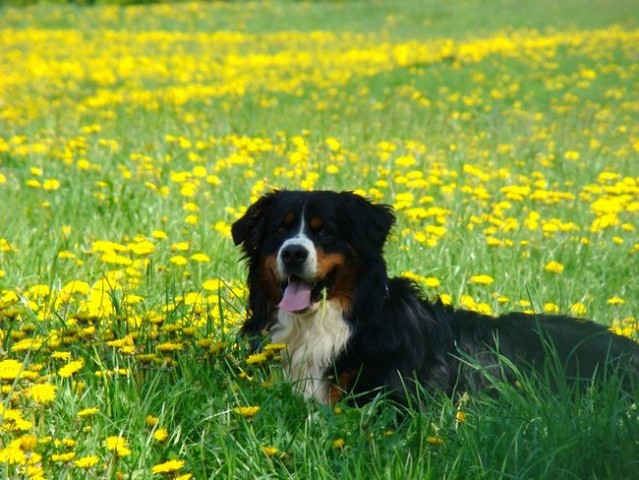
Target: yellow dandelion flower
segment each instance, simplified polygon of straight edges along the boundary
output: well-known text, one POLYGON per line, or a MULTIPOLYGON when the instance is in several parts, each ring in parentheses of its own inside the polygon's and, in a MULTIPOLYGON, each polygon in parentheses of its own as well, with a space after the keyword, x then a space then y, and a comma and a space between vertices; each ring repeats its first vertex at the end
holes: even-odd
POLYGON ((260 406, 248 406, 246 407, 238 407, 234 408, 234 412, 246 418, 251 418, 255 416, 260 410, 260 406))
POLYGON ((172 473, 178 471, 184 467, 185 462, 182 460, 169 460, 169 461, 156 465, 151 468, 151 472, 154 474, 161 474, 172 473))
POLYGON ((191 260, 197 262, 202 263, 206 263, 210 262, 210 260, 209 256, 203 253, 198 253, 191 255, 191 260))
POLYGON ((131 451, 128 447, 128 443, 126 439, 120 436, 108 436, 106 442, 106 446, 108 450, 112 452, 118 457, 124 457, 130 455, 131 451))
POLYGON ((157 441, 161 443, 165 442, 168 439, 169 435, 167 429, 163 428, 161 428, 156 430, 153 434, 153 438, 157 441))
POLYGON ((157 425, 159 421, 159 418, 151 415, 148 415, 145 419, 145 424, 149 427, 153 427, 157 425))
POLYGON ((282 343, 270 343, 264 346, 264 351, 267 352, 277 352, 282 350, 286 348, 286 344, 282 343))
POLYGON ((67 360, 70 358, 71 354, 70 352, 60 351, 55 351, 51 354, 51 358, 57 359, 60 360, 67 360))
POLYGON ((58 375, 64 378, 70 377, 76 373, 83 368, 84 364, 84 359, 79 359, 81 360, 73 361, 69 362, 66 366, 62 367, 58 372, 58 375))
POLYGON ((545 270, 552 273, 558 273, 556 274, 563 272, 564 268, 564 266, 560 263, 556 261, 550 261, 544 266, 544 270, 545 270))
POLYGON ((268 355, 264 352, 259 352, 261 353, 253 354, 248 356, 246 361, 249 365, 253 364, 257 364, 265 362, 268 358, 268 355))
POLYGON ((155 347, 158 351, 166 353, 170 352, 181 351, 184 347, 183 343, 179 342, 166 342, 159 344, 155 347))
POLYGON ((12 359, 7 359, 0 362, 0 380, 15 380, 19 375, 24 368, 22 362, 12 359))
POLYGON ((442 304, 447 305, 449 306, 453 304, 453 300, 451 295, 449 294, 440 294, 438 297, 439 300, 442 304))
POLYGON ((93 467, 98 464, 100 460, 98 456, 94 455, 85 456, 81 457, 74 461, 74 465, 79 468, 85 469, 89 469, 93 467))
POLYGON ((19 341, 14 344, 11 348, 11 352, 18 352, 32 350, 39 350, 42 346, 42 340, 37 338, 26 338, 19 341))
POLYGON ((0 463, 11 465, 23 465, 27 463, 27 457, 23 450, 20 447, 20 440, 14 440, 5 448, 0 448, 0 463))
POLYGON ((2 415, 2 422, 0 425, 0 430, 5 431, 27 431, 31 429, 33 425, 32 422, 25 420, 22 415, 21 411, 14 409, 8 409, 2 410, 0 404, 0 412, 2 415))
POLYGON ((31 397, 36 403, 43 405, 53 402, 55 400, 56 386, 51 384, 38 384, 30 387, 27 391, 27 396, 31 397))
POLYGON ((335 449, 342 449, 345 445, 345 440, 342 438, 337 438, 339 439, 335 439, 332 443, 332 447, 335 449))
POLYGON ((547 313, 559 313, 560 309, 558 305, 554 303, 550 302, 544 304, 544 312, 547 313))
POLYGON ((61 463, 67 463, 71 461, 75 458, 76 454, 76 452, 66 452, 68 453, 56 454, 52 454, 50 458, 52 462, 61 463))
POLYGON ((184 252, 189 250, 190 248, 190 243, 188 242, 177 242, 179 243, 172 244, 170 248, 172 252, 173 251, 180 251, 184 252))
POLYGON ((474 275, 470 277, 470 281, 475 284, 482 285, 489 285, 493 283, 494 281, 493 277, 483 274, 479 274, 481 275, 474 275))
POLYGON ((570 307, 570 311, 572 315, 579 317, 583 316, 587 313, 587 308, 583 303, 577 302, 570 307))
POLYGON ((60 181, 56 179, 48 179, 44 181, 42 185, 44 190, 49 191, 55 191, 59 189, 61 185, 60 181))
POLYGON ((199 221, 199 216, 194 214, 190 214, 192 215, 187 215, 185 218, 185 223, 187 223, 189 225, 196 225, 199 221))
POLYGON ((625 300, 619 297, 615 296, 613 296, 607 300, 607 303, 613 305, 620 305, 625 303, 625 300))
POLYGON ((278 453, 278 449, 274 447, 270 446, 262 446, 261 449, 267 456, 271 457, 277 454, 278 453))
POLYGON ((180 255, 175 255, 170 258, 169 261, 174 264, 178 266, 182 266, 187 265, 188 261, 184 256, 180 255))
POLYGON ((92 407, 90 408, 84 409, 80 411, 77 413, 77 417, 82 418, 89 417, 94 415, 100 412, 100 409, 96 407, 92 407))

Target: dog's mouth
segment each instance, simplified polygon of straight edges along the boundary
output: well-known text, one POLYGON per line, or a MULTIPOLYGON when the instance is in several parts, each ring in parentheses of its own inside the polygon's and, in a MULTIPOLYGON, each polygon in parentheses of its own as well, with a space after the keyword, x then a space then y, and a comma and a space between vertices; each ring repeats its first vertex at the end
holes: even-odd
POLYGON ((282 291, 282 298, 278 306, 279 309, 293 313, 301 313, 307 310, 327 296, 327 285, 324 278, 315 283, 310 283, 296 276, 292 275, 281 285, 282 291))

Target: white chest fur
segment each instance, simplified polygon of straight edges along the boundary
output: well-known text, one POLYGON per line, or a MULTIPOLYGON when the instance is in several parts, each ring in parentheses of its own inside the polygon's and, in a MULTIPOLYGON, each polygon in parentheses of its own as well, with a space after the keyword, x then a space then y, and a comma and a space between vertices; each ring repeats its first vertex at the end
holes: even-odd
POLYGON ((280 310, 277 315, 277 321, 270 331, 273 342, 286 344, 286 352, 283 358, 285 371, 289 377, 295 384, 294 388, 308 398, 314 398, 319 402, 325 404, 329 402, 329 386, 325 378, 326 370, 339 353, 345 349, 352 330, 344 319, 343 312, 338 302, 324 301, 314 305, 307 311, 300 314, 292 313, 280 310))

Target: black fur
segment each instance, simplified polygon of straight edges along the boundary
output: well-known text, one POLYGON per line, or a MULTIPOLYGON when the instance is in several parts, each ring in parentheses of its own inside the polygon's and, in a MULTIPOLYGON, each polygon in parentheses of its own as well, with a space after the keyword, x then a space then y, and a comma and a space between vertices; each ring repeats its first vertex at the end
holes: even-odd
POLYGON ((405 279, 388 277, 383 256, 383 245, 395 219, 390 207, 371 203, 352 193, 277 191, 260 198, 232 227, 234 243, 241 244, 248 262, 249 316, 241 331, 252 337, 272 326, 277 314, 277 306, 264 289, 264 279, 257 277, 263 256, 275 253, 282 240, 273 239, 278 220, 286 209, 300 210, 302 204, 315 202, 320 215, 333 225, 335 238, 322 248, 338 250, 338 244, 348 245, 352 252, 347 259, 357 271, 350 307, 343 318, 351 327, 352 333, 346 347, 326 370, 326 379, 338 379, 343 372, 352 372, 346 389, 366 400, 382 389, 401 401, 419 384, 430 391, 448 394, 487 387, 490 376, 509 381, 515 380, 513 370, 504 364, 503 359, 521 371, 547 371, 548 362, 556 362, 569 385, 604 377, 614 368, 628 389, 639 380, 639 345, 628 338, 613 334, 605 327, 593 322, 556 315, 512 313, 494 317, 467 310, 459 310, 426 299, 415 284, 405 279))

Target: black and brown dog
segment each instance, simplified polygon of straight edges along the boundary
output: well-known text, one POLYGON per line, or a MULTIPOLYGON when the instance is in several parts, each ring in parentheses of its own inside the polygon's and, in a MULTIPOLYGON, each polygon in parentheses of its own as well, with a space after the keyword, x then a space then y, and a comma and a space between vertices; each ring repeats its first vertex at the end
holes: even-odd
POLYGON ((592 322, 556 315, 514 313, 493 317, 466 310, 459 310, 426 299, 414 283, 402 278, 389 278, 382 254, 384 244, 396 217, 389 206, 372 203, 350 192, 314 191, 276 191, 259 198, 231 228, 235 245, 241 245, 248 262, 248 317, 241 331, 254 339, 266 332, 273 342, 287 345, 283 356, 285 371, 301 393, 329 405, 348 393, 365 400, 382 390, 401 402, 419 385, 429 390, 450 393, 484 387, 490 375, 513 381, 513 368, 523 371, 542 371, 550 359, 556 360, 569 384, 592 381, 617 371, 627 388, 639 381, 639 345, 628 338, 613 334, 606 327, 592 322))

